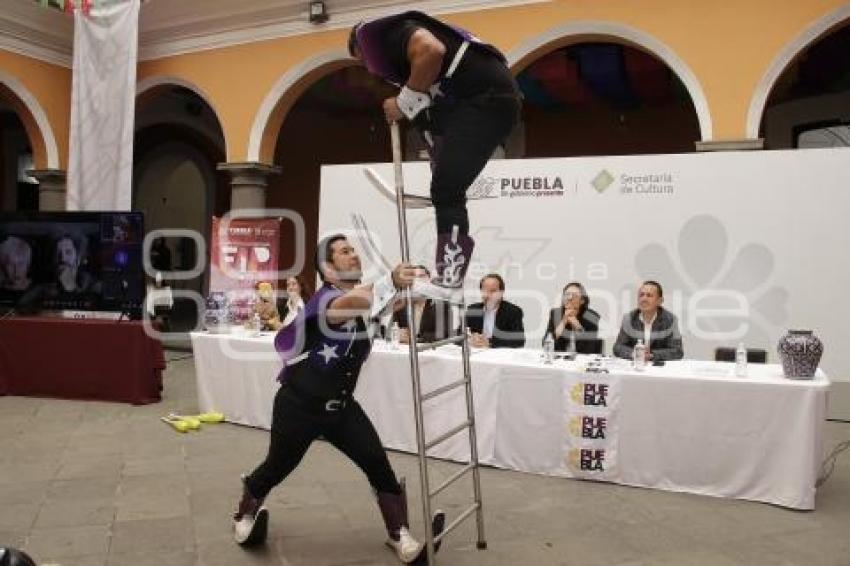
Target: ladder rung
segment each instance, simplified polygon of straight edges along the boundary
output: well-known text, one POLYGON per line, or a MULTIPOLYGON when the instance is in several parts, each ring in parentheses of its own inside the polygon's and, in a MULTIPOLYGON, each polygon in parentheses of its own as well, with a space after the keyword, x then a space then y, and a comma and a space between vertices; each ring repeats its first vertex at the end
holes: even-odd
POLYGON ((459 343, 464 340, 464 335, 458 335, 452 337, 432 342, 424 343, 417 343, 417 349, 420 351, 431 349, 434 349, 441 346, 450 344, 459 343))
POLYGON ((436 543, 443 539, 447 534, 457 527, 468 517, 479 508, 479 503, 475 502, 443 530, 444 531, 434 538, 434 543, 436 543))
POLYGON ((461 309, 465 309, 465 303, 462 297, 457 299, 453 297, 448 298, 444 298, 436 296, 429 295, 428 298, 436 302, 445 303, 457 307, 461 309))
MULTIPOLYGON (((397 189, 393 189, 370 167, 365 167, 364 173, 369 181, 380 191, 384 193, 388 196, 396 196, 397 189)), ((431 198, 425 196, 412 194, 403 192, 403 187, 399 187, 402 191, 404 207, 415 208, 425 208, 434 206, 431 198)))
POLYGON ((426 451, 436 445, 446 440, 452 436, 471 426, 472 420, 466 420, 465 422, 443 434, 431 441, 424 446, 426 451))
POLYGON ((433 205, 431 198, 425 196, 408 193, 403 194, 405 205, 414 208, 423 208, 432 207, 433 205))
POLYGON ((423 395, 422 395, 421 399, 423 402, 444 393, 463 385, 469 381, 465 378, 464 378, 433 390, 423 395))
POLYGON ((428 495, 433 498, 453 483, 462 477, 471 470, 475 468, 475 464, 470 463, 470 464, 466 466, 454 474, 428 495))

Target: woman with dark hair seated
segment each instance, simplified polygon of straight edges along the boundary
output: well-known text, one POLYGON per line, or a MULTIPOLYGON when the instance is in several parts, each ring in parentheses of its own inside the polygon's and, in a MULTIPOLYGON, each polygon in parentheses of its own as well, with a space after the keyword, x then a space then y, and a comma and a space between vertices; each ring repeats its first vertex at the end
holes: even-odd
POLYGON ((292 322, 299 311, 303 309, 310 296, 309 292, 302 276, 291 276, 286 279, 285 293, 277 299, 277 306, 282 326, 287 326, 292 322))
POLYGON ((588 308, 589 300, 586 290, 580 282, 570 282, 564 287, 562 297, 562 304, 550 311, 548 326, 544 339, 548 336, 553 336, 555 351, 568 351, 571 337, 574 341, 576 352, 581 353, 600 353, 599 341, 597 337, 600 316, 593 310, 588 308))

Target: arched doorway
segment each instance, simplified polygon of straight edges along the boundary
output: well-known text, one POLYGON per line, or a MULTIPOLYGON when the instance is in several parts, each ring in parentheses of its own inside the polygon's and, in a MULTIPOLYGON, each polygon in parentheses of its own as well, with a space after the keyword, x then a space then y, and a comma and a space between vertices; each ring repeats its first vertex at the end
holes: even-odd
POLYGON ((549 157, 670 153, 693 152, 696 142, 702 139, 699 119, 690 93, 678 75, 662 60, 646 50, 619 42, 594 41, 567 44, 545 52, 529 62, 527 58, 516 77, 524 96, 523 123, 508 148, 508 157, 549 157))
MULTIPOLYGON (((28 169, 49 170, 58 171, 60 167, 59 154, 56 140, 46 114, 39 102, 17 78, 0 69, 0 153, 0 210, 37 210, 39 205, 38 181, 25 175, 28 169)), ((47 203, 63 210, 65 202, 53 202, 47 203)))
POLYGON ((26 171, 34 168, 32 147, 23 123, 12 105, 0 95, 0 211, 17 211, 38 210, 38 181, 26 176, 26 171))
MULTIPOLYGON (((304 91, 291 105, 277 134, 274 152, 274 163, 282 166, 282 174, 271 179, 267 196, 267 206, 290 209, 300 213, 306 225, 307 259, 312 257, 317 239, 320 186, 320 169, 322 165, 343 163, 386 162, 392 159, 390 147, 389 130, 381 110, 381 100, 393 95, 394 89, 370 75, 361 66, 347 66, 340 68, 339 64, 329 64, 327 72, 316 78, 304 78, 313 81, 309 86, 295 85, 304 91)), ((280 266, 293 265, 295 251, 290 244, 294 239, 291 225, 285 222, 282 227, 280 266)), ((307 261, 304 275, 307 281, 313 281, 315 275, 312 261, 307 261)))
POLYGON ((846 21, 803 49, 782 72, 774 83, 766 102, 760 125, 759 136, 765 139, 765 149, 850 147, 850 24, 846 21))
MULTIPOLYGON (((203 97, 184 85, 159 84, 139 94, 137 105, 133 183, 133 208, 145 213, 145 231, 174 229, 195 231, 209 245, 210 223, 213 215, 223 215, 229 208, 230 190, 227 175, 216 170, 217 164, 225 161, 225 141, 217 115, 203 97)), ((170 251, 171 271, 188 271, 196 264, 198 251, 194 240, 182 237, 167 237, 164 242, 170 251)), ((176 302, 171 319, 171 332, 177 332, 193 328, 197 322, 194 302, 187 300, 176 302)), ((194 279, 167 281, 174 289, 195 291, 205 296, 208 286, 209 266, 204 264, 204 272, 194 279)))

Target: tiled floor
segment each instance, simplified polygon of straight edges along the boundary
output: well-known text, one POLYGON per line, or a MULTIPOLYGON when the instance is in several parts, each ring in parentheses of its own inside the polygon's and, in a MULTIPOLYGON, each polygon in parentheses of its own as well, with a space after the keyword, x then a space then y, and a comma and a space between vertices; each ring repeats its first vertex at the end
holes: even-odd
MULTIPOLYGON (((396 565, 395 557, 382 545, 383 531, 370 489, 357 469, 325 443, 315 443, 299 469, 270 496, 271 525, 268 545, 249 553, 232 542, 229 517, 240 491, 239 474, 253 467, 265 453, 267 432, 231 425, 209 425, 199 432, 179 435, 157 419, 168 411, 193 412, 197 410, 192 359, 170 362, 163 403, 141 407, 113 404, 0 396, 0 544, 25 548, 41 565, 83 566, 284 565, 396 565)), ((440 555, 440 564, 571 565, 850 565, 850 452, 839 458, 833 477, 820 489, 815 512, 798 512, 762 504, 543 477, 491 469, 482 471, 489 550, 475 550, 473 523, 468 523, 449 538, 440 555)), ((407 477, 411 495, 418 493, 417 459, 406 454, 390 455, 397 472, 407 477)), ((469 484, 450 488, 442 499, 449 512, 463 508, 469 484)), ((849 424, 827 423, 827 448, 850 437, 849 424)), ((437 482, 457 465, 437 461, 432 470, 437 482)), ((416 497, 410 504, 418 518, 416 497)))

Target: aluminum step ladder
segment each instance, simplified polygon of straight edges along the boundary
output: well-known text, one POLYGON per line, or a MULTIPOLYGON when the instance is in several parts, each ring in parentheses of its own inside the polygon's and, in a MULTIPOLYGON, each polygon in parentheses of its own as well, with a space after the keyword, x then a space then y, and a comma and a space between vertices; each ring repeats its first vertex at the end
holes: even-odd
MULTIPOLYGON (((409 347, 420 476, 422 507, 426 537, 428 566, 435 566, 434 545, 474 514, 477 525, 477 549, 486 549, 487 545, 484 530, 483 505, 481 489, 470 365, 470 352, 465 312, 465 299, 460 303, 461 335, 430 343, 417 343, 416 332, 410 331, 409 347), (461 344, 462 354, 463 378, 425 393, 422 390, 418 354, 423 351, 436 348, 448 344, 461 344), (423 404, 459 387, 464 387, 467 415, 465 421, 429 441, 425 439, 423 404), (470 450, 470 462, 434 489, 430 487, 427 450, 464 431, 468 431, 470 450), (443 532, 434 537, 432 526, 432 502, 437 495, 471 471, 475 501, 457 517, 446 526, 443 532)), ((395 193, 398 218, 402 262, 410 262, 406 213, 406 208, 414 204, 409 195, 405 195, 402 166, 400 128, 396 121, 391 126, 391 137, 395 183, 395 193)), ((408 321, 414 321, 411 291, 408 287, 404 292, 408 321)))

